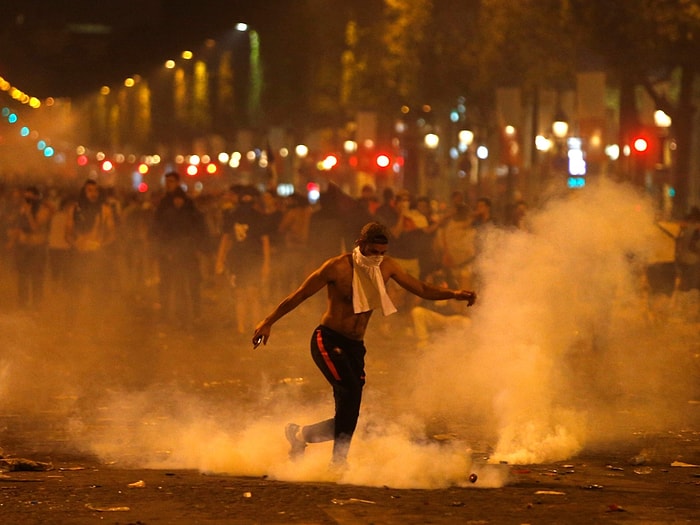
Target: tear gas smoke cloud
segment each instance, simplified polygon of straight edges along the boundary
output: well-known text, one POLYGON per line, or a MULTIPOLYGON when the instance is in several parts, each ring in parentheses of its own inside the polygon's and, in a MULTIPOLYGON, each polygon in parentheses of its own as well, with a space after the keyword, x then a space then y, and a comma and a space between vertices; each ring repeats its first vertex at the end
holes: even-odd
MULTIPOLYGON (((471 463, 492 446, 491 462, 526 463, 556 461, 571 457, 594 440, 629 436, 630 429, 652 429, 675 423, 667 407, 692 395, 692 374, 686 374, 689 349, 688 323, 657 323, 639 291, 639 271, 656 241, 653 206, 631 190, 605 181, 532 212, 530 232, 493 230, 488 236, 478 267, 481 277, 470 329, 437 334, 433 345, 418 356, 410 349, 398 349, 376 334, 378 318, 368 332, 368 380, 359 427, 350 452, 350 468, 338 481, 375 486, 430 488, 462 484, 478 487, 502 486, 508 473, 497 465, 471 463), (428 440, 435 429, 454 433, 460 439, 428 440), (392 362, 385 377, 375 372, 380 360, 392 362), (473 471, 480 479, 473 486, 466 480, 473 471)), ((275 325, 270 345, 252 352, 248 341, 233 348, 210 339, 187 339, 165 346, 150 330, 122 343, 117 350, 103 350, 99 327, 89 336, 57 344, 60 329, 49 322, 39 331, 33 322, 9 315, 3 322, 4 353, 0 358, 0 409, 26 417, 49 410, 62 421, 62 431, 77 450, 129 466, 179 468, 298 481, 337 479, 328 470, 332 444, 311 445, 302 463, 290 464, 282 429, 289 420, 309 424, 332 414, 331 391, 310 360, 306 335, 289 338, 284 331, 303 326, 310 330, 318 323, 319 303, 302 306, 275 325), (303 381, 280 381, 286 376, 303 377, 303 381)))
POLYGON ((671 326, 650 322, 650 317, 662 313, 651 310, 640 290, 642 267, 660 240, 652 205, 632 189, 606 181, 551 203, 530 217, 530 232, 493 230, 486 239, 484 253, 477 265, 481 275, 480 298, 469 333, 444 333, 439 345, 418 364, 414 402, 425 415, 444 411, 450 419, 470 424, 478 421, 497 442, 491 459, 521 464, 563 460, 573 456, 589 441, 610 439, 636 423, 648 429, 669 423, 669 407, 676 401, 690 399, 692 375, 686 373, 690 351, 683 332, 693 328, 680 322, 671 326))

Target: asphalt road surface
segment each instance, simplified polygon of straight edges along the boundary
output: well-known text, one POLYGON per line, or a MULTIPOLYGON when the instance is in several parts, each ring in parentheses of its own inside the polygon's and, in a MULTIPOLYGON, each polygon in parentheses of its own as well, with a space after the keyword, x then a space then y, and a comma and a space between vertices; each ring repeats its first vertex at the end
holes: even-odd
MULTIPOLYGON (((5 524, 174 523, 278 524, 287 523, 314 524, 455 524, 554 524, 627 523, 662 524, 700 523, 700 467, 672 466, 667 457, 659 457, 642 465, 629 465, 622 450, 584 451, 566 464, 509 466, 510 478, 506 485, 497 489, 479 488, 479 480, 468 486, 426 490, 367 487, 333 483, 273 481, 265 478, 207 474, 191 470, 134 469, 102 464, 89 457, 64 457, 33 455, 34 459, 51 461, 53 470, 36 472, 6 471, 0 477, 0 513, 5 524)), ((697 434, 660 438, 675 452, 700 460, 699 438, 697 434)), ((19 446, 12 451, 22 453, 19 446)))

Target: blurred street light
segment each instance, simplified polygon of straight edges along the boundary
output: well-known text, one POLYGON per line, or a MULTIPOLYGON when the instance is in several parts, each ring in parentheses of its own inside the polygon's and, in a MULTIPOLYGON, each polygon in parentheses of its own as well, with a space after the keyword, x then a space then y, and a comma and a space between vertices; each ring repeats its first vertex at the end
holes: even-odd
POLYGON ((460 143, 468 147, 473 143, 474 137, 474 132, 465 128, 464 130, 459 131, 458 136, 460 143))
POLYGON ((347 155, 351 154, 356 153, 358 149, 358 145, 356 141, 348 140, 346 140, 343 145, 344 150, 347 155))
POLYGON ((554 135, 557 139, 564 139, 568 134, 569 128, 569 124, 565 114, 561 111, 558 111, 555 116, 552 126, 552 131, 554 135))
POLYGON ((660 128, 669 128, 672 124, 672 120, 670 116, 666 114, 663 110, 656 110, 654 113, 654 121, 656 126, 660 128))
POLYGON ((309 151, 308 147, 304 144, 300 144, 295 147, 295 152, 296 156, 300 158, 304 158, 308 155, 309 151))
POLYGON ((545 152, 549 151, 552 147, 552 140, 542 135, 537 135, 535 138, 535 146, 538 151, 545 152))
POLYGON ((427 148, 431 150, 433 150, 437 149, 440 140, 438 135, 433 133, 429 133, 425 135, 424 139, 424 143, 427 148))

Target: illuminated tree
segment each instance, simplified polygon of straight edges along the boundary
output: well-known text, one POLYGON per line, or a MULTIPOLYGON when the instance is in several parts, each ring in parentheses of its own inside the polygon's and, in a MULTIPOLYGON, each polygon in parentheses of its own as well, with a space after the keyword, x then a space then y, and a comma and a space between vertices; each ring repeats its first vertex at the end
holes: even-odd
POLYGON ((134 124, 134 142, 142 147, 147 147, 149 142, 152 129, 151 126, 151 92, 147 82, 143 81, 137 85, 136 98, 136 118, 134 124))
POLYGON ((517 2, 506 0, 482 0, 479 15, 479 32, 477 36, 479 43, 480 64, 476 71, 482 82, 493 87, 508 85, 530 89, 537 85, 561 86, 572 83, 575 69, 575 58, 577 42, 574 24, 568 2, 560 0, 521 0, 517 2))
POLYGON ((358 75, 362 68, 362 63, 358 61, 356 51, 358 40, 358 29, 356 21, 352 20, 346 24, 345 39, 346 48, 341 57, 342 69, 341 74, 340 103, 342 107, 347 109, 351 104, 353 95, 357 90, 357 83, 358 75))
POLYGON ((122 144, 122 138, 120 134, 120 126, 122 121, 119 104, 113 104, 110 110, 109 117, 109 145, 113 147, 117 146, 122 144))
POLYGON ((211 115, 209 103, 209 76, 206 62, 201 60, 197 60, 194 65, 194 69, 192 83, 192 98, 191 102, 192 106, 191 117, 189 124, 193 130, 200 130, 200 135, 203 134, 201 130, 208 130, 211 124, 211 115))
POLYGON ((178 124, 182 125, 186 123, 189 115, 187 102, 188 100, 188 92, 186 75, 183 68, 177 68, 174 75, 173 92, 173 102, 175 117, 178 124))
POLYGON ((385 9, 384 14, 384 27, 382 41, 385 48, 385 53, 381 61, 381 68, 384 74, 386 88, 399 100, 411 103, 422 103, 419 82, 421 75, 421 63, 416 56, 424 47, 426 36, 426 29, 430 20, 432 7, 432 0, 384 0, 385 9))

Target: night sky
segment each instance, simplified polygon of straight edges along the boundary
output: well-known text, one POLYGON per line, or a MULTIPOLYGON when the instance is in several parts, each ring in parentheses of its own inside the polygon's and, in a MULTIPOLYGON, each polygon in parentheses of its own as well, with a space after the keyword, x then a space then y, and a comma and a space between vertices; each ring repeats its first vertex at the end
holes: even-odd
POLYGON ((48 96, 77 96, 135 74, 144 74, 185 49, 198 49, 207 38, 218 38, 240 21, 248 22, 264 34, 267 27, 274 27, 274 21, 279 13, 288 18, 293 10, 288 8, 297 2, 286 1, 202 0, 183 2, 160 0, 61 0, 49 2, 42 0, 21 0, 17 2, 2 2, 0 6, 0 75, 24 91, 41 98, 48 96))

